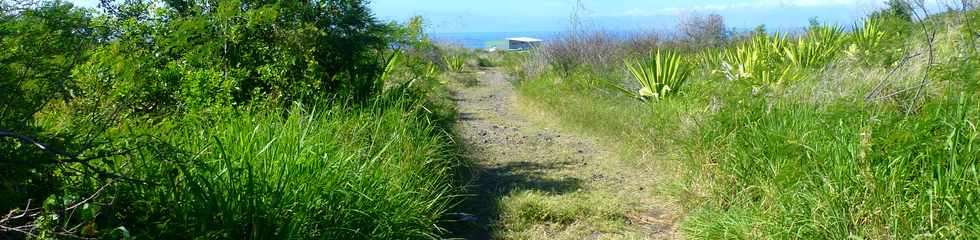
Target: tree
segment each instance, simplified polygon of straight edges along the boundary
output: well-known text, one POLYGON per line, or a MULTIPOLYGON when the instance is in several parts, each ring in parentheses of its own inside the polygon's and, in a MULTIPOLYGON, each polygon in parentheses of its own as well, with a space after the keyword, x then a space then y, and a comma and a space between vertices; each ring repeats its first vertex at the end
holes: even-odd
MULTIPOLYGON (((43 109, 51 100, 68 98, 70 94, 71 70, 78 64, 84 61, 95 42, 94 29, 90 24, 91 18, 89 13, 63 1, 43 2, 37 7, 5 5, 0 18, 0 95, 0 132, 34 136, 56 146, 63 145, 64 136, 51 136, 34 124, 34 115, 43 109)), ((34 146, 7 137, 0 139, 0 197, 0 212, 23 204, 22 200, 29 198, 42 198, 55 189, 53 179, 47 175, 53 170, 43 164, 52 162, 52 155, 41 152, 34 146)))
POLYGON ((900 19, 908 21, 912 21, 913 8, 911 4, 906 0, 888 0, 887 4, 888 8, 885 11, 889 14, 900 19))
POLYGON ((719 47, 723 44, 728 41, 729 35, 726 30, 724 19, 721 15, 715 14, 710 14, 706 16, 698 15, 689 15, 680 19, 678 23, 678 30, 681 35, 683 41, 687 42, 690 48, 697 49, 711 47, 719 47))
POLYGON ((269 0, 214 0, 208 1, 168 0, 161 10, 152 11, 153 7, 142 0, 128 0, 108 7, 113 15, 112 21, 119 37, 99 50, 95 58, 77 71, 80 82, 95 83, 109 82, 103 94, 91 97, 127 96, 111 102, 124 102, 132 112, 153 112, 173 105, 177 111, 213 110, 246 105, 257 99, 269 99, 287 104, 298 101, 313 102, 327 95, 364 101, 380 90, 378 79, 387 45, 384 36, 390 29, 375 20, 364 1, 356 0, 283 1, 269 0), (135 94, 113 94, 126 89, 128 85, 141 90, 135 94), (119 69, 112 67, 124 62, 134 63, 131 68, 119 69))

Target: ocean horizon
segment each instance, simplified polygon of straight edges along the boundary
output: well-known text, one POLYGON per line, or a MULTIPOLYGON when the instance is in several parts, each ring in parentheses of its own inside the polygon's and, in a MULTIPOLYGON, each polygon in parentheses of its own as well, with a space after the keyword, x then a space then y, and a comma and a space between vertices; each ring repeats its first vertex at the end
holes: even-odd
POLYGON ((472 49, 486 49, 496 42, 504 42, 507 38, 518 37, 527 37, 540 39, 545 41, 549 41, 557 38, 563 31, 527 31, 525 32, 472 32, 450 33, 430 33, 429 35, 432 40, 442 43, 457 45, 461 47, 472 49))
MULTIPOLYGON (((428 33, 431 39, 437 42, 454 45, 470 49, 486 49, 505 42, 507 38, 520 37, 527 37, 539 39, 548 42, 556 39, 567 32, 566 30, 561 30, 557 31, 525 31, 503 32, 469 32, 447 33, 428 33)), ((608 31, 614 38, 627 39, 633 36, 652 33, 654 32, 666 35, 672 35, 674 29, 663 29, 661 30, 630 30, 608 31)), ((796 27, 794 28, 787 28, 769 29, 785 33, 799 33, 806 29, 803 27, 796 27)), ((740 33, 754 30, 751 28, 734 28, 729 31, 740 33)))
MULTIPOLYGON (((527 37, 539 39, 548 42, 554 40, 569 31, 516 31, 514 32, 472 32, 450 33, 429 33, 430 38, 437 42, 448 44, 457 45, 461 47, 472 49, 486 49, 495 45, 506 42, 506 38, 523 37, 527 37)), ((616 38, 625 39, 636 34, 641 34, 650 31, 640 31, 607 31, 612 37, 616 38)))

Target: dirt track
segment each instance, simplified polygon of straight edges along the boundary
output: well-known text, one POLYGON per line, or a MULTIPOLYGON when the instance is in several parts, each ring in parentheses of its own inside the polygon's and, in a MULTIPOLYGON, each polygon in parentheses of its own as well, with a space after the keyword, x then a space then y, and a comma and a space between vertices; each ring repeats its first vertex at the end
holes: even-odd
POLYGON ((615 154, 604 150, 591 139, 551 129, 534 117, 538 111, 519 104, 513 85, 498 71, 478 72, 479 83, 468 87, 454 87, 454 97, 460 113, 456 128, 460 138, 467 148, 467 154, 478 166, 478 179, 475 183, 473 195, 462 210, 468 214, 466 226, 455 229, 457 237, 469 239, 516 238, 620 239, 624 238, 659 239, 674 238, 674 214, 666 213, 664 208, 646 205, 643 201, 615 199, 614 203, 625 202, 621 209, 614 209, 610 217, 599 221, 616 221, 626 227, 612 228, 594 227, 593 213, 606 211, 588 211, 589 201, 602 203, 608 198, 635 198, 636 192, 644 192, 643 180, 638 187, 630 176, 644 173, 621 169, 621 165, 609 166, 615 154), (555 222, 545 219, 528 229, 513 230, 515 214, 507 211, 514 196, 528 193, 542 195, 545 202, 555 200, 560 207, 565 201, 584 204, 582 219, 555 222))

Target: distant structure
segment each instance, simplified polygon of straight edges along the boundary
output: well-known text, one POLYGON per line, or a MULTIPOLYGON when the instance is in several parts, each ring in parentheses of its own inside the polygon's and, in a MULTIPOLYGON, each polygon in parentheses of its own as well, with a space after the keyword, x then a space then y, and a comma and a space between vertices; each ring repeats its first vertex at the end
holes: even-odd
POLYGON ((536 47, 540 46, 544 41, 540 39, 531 38, 527 37, 514 37, 512 38, 507 38, 504 40, 498 41, 494 41, 486 42, 485 46, 485 50, 489 52, 504 51, 520 51, 529 50, 536 47))
POLYGON ((540 39, 531 38, 527 37, 515 37, 513 38, 507 38, 508 46, 507 50, 516 51, 529 50, 538 46, 544 41, 540 39))

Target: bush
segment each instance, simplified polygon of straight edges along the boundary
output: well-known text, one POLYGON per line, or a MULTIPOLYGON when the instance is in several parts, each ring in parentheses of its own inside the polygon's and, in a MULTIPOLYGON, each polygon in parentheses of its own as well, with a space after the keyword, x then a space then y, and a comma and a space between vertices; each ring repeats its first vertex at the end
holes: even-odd
POLYGON ((681 18, 678 22, 677 29, 680 35, 679 40, 687 45, 683 47, 691 51, 695 51, 707 48, 718 48, 729 41, 729 35, 725 25, 723 17, 717 14, 711 14, 706 16, 696 15, 690 15, 681 18))
POLYGON ((481 56, 477 58, 477 65, 482 68, 490 68, 495 67, 496 64, 490 59, 481 56))
POLYGON ((466 63, 464 58, 459 56, 451 55, 444 56, 444 57, 443 61, 447 67, 447 71, 458 73, 462 73, 465 69, 465 67, 466 63))
MULTIPOLYGON (((384 48, 386 26, 378 24, 362 1, 334 0, 318 3, 294 2, 271 4, 256 4, 232 0, 205 3, 183 2, 163 8, 164 21, 151 20, 120 13, 109 19, 110 26, 120 38, 100 48, 98 52, 75 77, 83 80, 80 84, 103 82, 107 94, 117 91, 133 91, 138 93, 121 100, 137 111, 157 111, 145 108, 178 105, 181 111, 197 111, 205 107, 242 106, 254 100, 272 96, 286 103, 301 101, 309 103, 321 97, 335 94, 362 101, 381 90, 381 83, 377 80, 383 71, 383 63, 378 56, 385 53, 374 50, 384 48)), ((135 16, 148 15, 151 8, 136 1, 126 3, 118 7, 141 13, 135 16)))
POLYGON ((437 52, 422 33, 420 17, 406 25, 376 23, 364 1, 354 0, 256 2, 239 0, 158 2, 135 0, 105 7, 106 14, 93 19, 88 11, 57 1, 43 2, 39 7, 2 2, 0 21, 0 127, 0 195, 0 238, 157 238, 418 239, 434 238, 439 234, 438 219, 453 205, 463 180, 455 174, 461 165, 444 127, 453 117, 447 93, 439 88, 435 64, 430 60, 437 52))
POLYGON ((617 49, 620 44, 606 32, 600 31, 592 31, 578 30, 569 32, 547 43, 541 50, 542 61, 566 78, 582 68, 586 68, 596 73, 606 73, 616 71, 612 69, 618 69, 620 58, 616 55, 617 49))
POLYGON ((0 14, 0 96, 0 197, 0 213, 16 207, 23 207, 27 198, 42 199, 58 188, 57 180, 50 177, 56 169, 51 165, 56 159, 51 155, 37 151, 35 146, 18 141, 10 135, 27 135, 61 148, 66 137, 48 133, 34 124, 34 115, 46 108, 49 101, 71 97, 66 87, 69 83, 71 70, 77 63, 86 60, 90 48, 95 42, 95 28, 90 24, 91 18, 89 13, 62 2, 45 2, 36 8, 29 8, 19 11, 14 10, 18 5, 4 1, 0 14))

